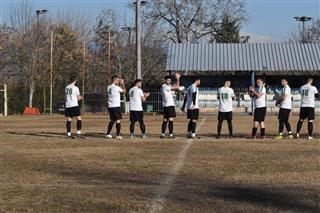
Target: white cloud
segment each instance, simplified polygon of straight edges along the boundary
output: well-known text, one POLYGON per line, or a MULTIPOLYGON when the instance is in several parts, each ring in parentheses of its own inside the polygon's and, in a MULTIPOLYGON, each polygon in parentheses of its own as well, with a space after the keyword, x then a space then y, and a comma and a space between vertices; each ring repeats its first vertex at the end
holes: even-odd
POLYGON ((255 33, 249 32, 242 32, 241 35, 248 35, 250 36, 249 43, 268 43, 281 42, 282 40, 278 38, 275 38, 269 35, 260 35, 255 33))

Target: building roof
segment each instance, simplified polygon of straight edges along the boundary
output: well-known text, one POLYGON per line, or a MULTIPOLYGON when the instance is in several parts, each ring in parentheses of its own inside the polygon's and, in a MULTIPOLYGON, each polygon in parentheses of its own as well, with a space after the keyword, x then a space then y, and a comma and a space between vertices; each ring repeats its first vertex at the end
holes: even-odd
POLYGON ((231 44, 209 43, 170 43, 168 47, 166 69, 168 71, 266 71, 320 71, 320 43, 307 43, 303 44, 299 43, 251 43, 231 44))

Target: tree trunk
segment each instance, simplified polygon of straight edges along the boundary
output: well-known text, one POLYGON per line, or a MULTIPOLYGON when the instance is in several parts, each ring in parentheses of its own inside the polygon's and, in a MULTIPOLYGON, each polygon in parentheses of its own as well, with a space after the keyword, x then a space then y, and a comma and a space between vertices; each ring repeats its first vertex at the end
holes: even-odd
POLYGON ((31 108, 33 105, 33 101, 34 87, 33 83, 32 82, 29 86, 29 107, 31 108))

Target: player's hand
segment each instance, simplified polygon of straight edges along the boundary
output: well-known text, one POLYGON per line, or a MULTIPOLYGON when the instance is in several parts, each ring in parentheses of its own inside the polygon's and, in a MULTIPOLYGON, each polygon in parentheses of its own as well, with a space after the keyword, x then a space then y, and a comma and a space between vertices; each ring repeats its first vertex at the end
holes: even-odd
POLYGON ((120 84, 124 85, 125 81, 124 83, 124 79, 120 79, 120 84))
POLYGON ((249 90, 253 92, 254 90, 255 92, 255 88, 251 86, 250 85, 249 90))
POLYGON ((144 95, 147 99, 150 95, 150 93, 144 93, 144 95))
POLYGON ((182 112, 185 112, 185 107, 182 107, 180 108, 182 112))
POLYGON ((176 72, 175 75, 175 77, 178 81, 180 79, 181 75, 181 73, 180 72, 176 72))
POLYGON ((194 106, 192 103, 191 110, 195 109, 195 105, 194 106))

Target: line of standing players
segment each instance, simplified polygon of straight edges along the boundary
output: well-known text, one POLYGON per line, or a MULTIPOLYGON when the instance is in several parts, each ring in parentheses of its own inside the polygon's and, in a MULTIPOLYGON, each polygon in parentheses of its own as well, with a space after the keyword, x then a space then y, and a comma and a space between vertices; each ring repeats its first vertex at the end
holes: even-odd
MULTIPOLYGON (((181 110, 184 112, 187 107, 187 117, 189 120, 187 127, 187 138, 196 138, 196 125, 199 118, 199 94, 200 78, 196 76, 193 79, 193 83, 186 89, 180 85, 181 73, 176 73, 175 76, 176 81, 173 85, 170 75, 165 77, 165 81, 161 88, 163 112, 163 119, 160 138, 165 138, 167 128, 169 132, 168 138, 175 138, 174 133, 174 119, 176 116, 176 107, 172 92, 186 90, 185 98, 181 110)), ((126 93, 125 81, 118 76, 113 76, 111 85, 107 87, 107 93, 108 99, 107 104, 110 120, 108 124, 106 138, 113 139, 111 134, 114 124, 116 125, 116 139, 122 139, 121 132, 121 124, 122 114, 120 106, 121 104, 121 93, 126 93)), ((301 100, 300 116, 297 126, 296 138, 300 138, 300 130, 305 119, 308 119, 308 138, 313 140, 313 122, 315 118, 315 99, 320 97, 316 87, 312 86, 313 78, 308 78, 306 84, 300 88, 301 100)), ((134 131, 136 122, 139 122, 143 140, 147 138, 142 103, 146 101, 150 94, 142 91, 142 81, 138 79, 134 81, 134 86, 129 90, 130 126, 130 138, 134 138, 134 131)), ((273 139, 292 139, 293 135, 289 119, 292 107, 292 99, 291 88, 289 87, 287 79, 281 79, 282 89, 276 102, 276 106, 280 108, 278 117, 279 123, 279 132, 273 139), (285 126, 288 133, 285 137, 283 131, 285 126)), ((266 97, 266 90, 264 80, 260 78, 256 80, 257 87, 250 87, 249 90, 255 105, 253 125, 251 137, 255 140, 258 128, 260 128, 260 138, 265 138, 265 118, 267 110, 266 97)), ((66 104, 65 115, 67 118, 66 128, 68 137, 74 137, 71 133, 71 122, 73 117, 77 117, 77 136, 81 138, 81 128, 82 124, 78 102, 83 99, 76 84, 77 80, 73 75, 70 79, 70 83, 65 89, 65 96, 66 104)), ((219 88, 218 92, 219 106, 217 133, 216 139, 220 138, 223 121, 227 121, 230 138, 234 137, 233 133, 232 116, 233 105, 232 104, 235 97, 234 91, 231 87, 231 82, 226 80, 223 87, 219 88)))

